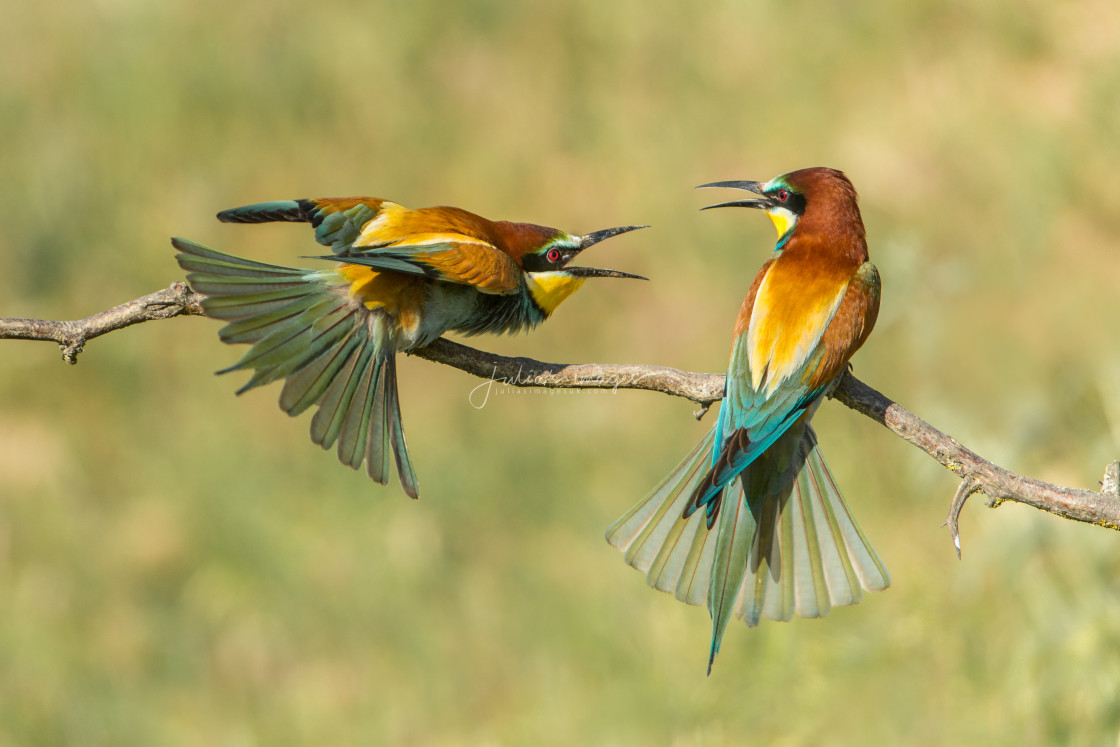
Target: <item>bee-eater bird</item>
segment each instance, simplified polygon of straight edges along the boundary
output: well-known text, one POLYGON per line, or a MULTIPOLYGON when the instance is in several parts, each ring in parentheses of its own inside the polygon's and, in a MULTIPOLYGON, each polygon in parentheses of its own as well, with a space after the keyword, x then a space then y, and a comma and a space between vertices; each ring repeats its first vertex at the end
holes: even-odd
POLYGON ((403 489, 410 497, 418 498, 418 484, 405 441, 397 391, 396 352, 424 346, 449 331, 466 334, 511 333, 535 328, 590 277, 644 278, 623 272, 570 265, 578 254, 601 240, 645 226, 611 228, 581 236, 534 224, 490 220, 455 207, 409 209, 384 199, 360 197, 266 202, 223 211, 216 217, 229 223, 310 222, 318 242, 334 252, 317 258, 338 263, 325 270, 294 269, 225 255, 181 238, 172 240, 192 288, 207 296, 202 305, 207 316, 229 322, 219 333, 223 342, 253 345, 240 360, 220 373, 251 368, 255 373, 238 392, 286 378, 278 404, 292 417, 317 404, 310 428, 312 441, 326 449, 336 443, 339 460, 357 470, 364 460, 369 477, 382 484, 388 483, 390 448, 403 489))
POLYGON ((843 172, 825 168, 810 168, 779 176, 768 182, 732 181, 701 185, 744 189, 760 196, 711 206, 749 207, 764 210, 777 228, 778 242, 747 292, 737 320, 723 399, 715 426, 657 488, 608 530, 607 540, 625 553, 626 562, 646 573, 648 583, 690 604, 707 603, 713 628, 708 664, 709 675, 727 625, 733 615, 754 627, 762 616, 778 620, 824 616, 832 606, 858 603, 863 589, 876 592, 890 585, 887 571, 851 516, 826 465, 809 422, 823 398, 829 395, 875 324, 880 302, 880 278, 869 259, 856 191, 843 172))

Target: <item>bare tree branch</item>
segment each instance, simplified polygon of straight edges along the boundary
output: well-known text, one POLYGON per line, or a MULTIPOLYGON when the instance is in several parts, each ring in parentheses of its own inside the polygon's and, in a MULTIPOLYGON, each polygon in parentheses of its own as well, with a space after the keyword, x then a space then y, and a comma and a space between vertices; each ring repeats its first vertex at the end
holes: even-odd
POLYGON ((17 339, 53 341, 58 343, 66 363, 75 364, 77 355, 82 351, 87 341, 112 331, 146 321, 170 318, 181 315, 203 315, 201 302, 204 297, 195 293, 184 282, 175 282, 168 288, 98 313, 81 320, 69 321, 54 321, 14 318, 0 318, 0 339, 17 339))
MULTIPOLYGON (((1100 491, 1057 486, 1015 474, 984 459, 847 372, 831 396, 881 424, 905 440, 923 450, 961 479, 946 520, 959 556, 958 519, 968 496, 981 491, 988 497, 988 506, 994 507, 1005 501, 1019 502, 1074 520, 1120 530, 1120 461, 1107 466, 1100 491)), ((453 367, 500 384, 523 387, 595 389, 643 389, 685 398, 701 405, 698 418, 723 396, 724 375, 690 372, 663 367, 622 364, 557 364, 519 357, 503 357, 440 338, 424 348, 410 351, 412 355, 453 367)), ((132 324, 182 315, 201 315, 203 296, 190 290, 186 284, 177 281, 168 288, 77 321, 51 321, 27 319, 0 319, 0 339, 50 340, 59 343, 65 361, 72 364, 88 340, 132 324)))
POLYGON ((412 355, 457 368, 473 375, 506 385, 541 388, 617 389, 639 389, 659 392, 688 399, 703 406, 698 416, 723 397, 724 375, 686 372, 665 367, 629 364, 565 364, 549 363, 521 357, 506 357, 482 351, 441 338, 423 348, 410 351, 412 355))
POLYGON ((928 423, 849 374, 841 382, 834 396, 846 405, 881 423, 897 435, 926 452, 962 480, 947 518, 958 553, 960 549, 957 521, 964 503, 971 494, 981 492, 988 496, 988 505, 993 508, 1005 501, 1020 502, 1074 520, 1120 530, 1120 462, 1112 462, 1106 468, 1099 492, 1083 489, 1061 487, 1015 474, 980 457, 928 423))

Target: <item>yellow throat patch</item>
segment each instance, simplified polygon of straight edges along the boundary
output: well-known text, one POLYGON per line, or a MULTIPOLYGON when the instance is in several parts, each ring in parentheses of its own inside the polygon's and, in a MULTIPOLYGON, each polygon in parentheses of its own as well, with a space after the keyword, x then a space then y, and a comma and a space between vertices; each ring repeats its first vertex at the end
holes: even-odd
POLYGON ((582 277, 574 277, 562 271, 551 271, 549 272, 533 272, 527 273, 527 284, 533 299, 546 316, 551 315, 560 304, 583 285, 586 279, 582 277))
POLYGON ((784 236, 793 229, 796 224, 798 217, 795 213, 785 208, 779 207, 773 207, 765 211, 776 228, 779 239, 784 236))

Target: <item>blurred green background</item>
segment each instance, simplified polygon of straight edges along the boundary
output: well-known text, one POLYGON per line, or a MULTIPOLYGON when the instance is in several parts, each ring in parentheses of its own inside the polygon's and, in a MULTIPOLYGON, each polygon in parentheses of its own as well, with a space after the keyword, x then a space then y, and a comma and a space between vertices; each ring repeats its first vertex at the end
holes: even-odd
MULTIPOLYGON (((1008 469, 1063 484, 1094 488, 1106 462, 1120 456, 1120 250, 1120 4, 1103 0, 837 3, 572 1, 253 2, 100 0, 69 4, 0 0, 0 316, 78 318, 181 280, 167 238, 179 234, 236 254, 287 264, 317 250, 305 227, 218 225, 216 210, 264 199, 372 194, 413 206, 441 204, 583 232, 633 222, 655 227, 596 248, 601 264, 650 276, 652 283, 593 281, 532 336, 473 341, 485 349, 558 361, 645 362, 713 372, 725 367, 734 313, 774 239, 768 220, 744 211, 697 212, 723 195, 691 188, 715 179, 763 179, 810 164, 843 168, 857 185, 885 296, 877 330, 855 361, 857 375, 1008 469)), ((605 528, 667 472, 712 423, 693 421, 691 403, 649 393, 495 393, 481 410, 467 402, 478 379, 420 359, 401 362, 403 416, 425 496, 417 504, 342 467, 276 408, 277 386, 234 398, 242 378, 211 375, 241 354, 218 343, 218 322, 194 318, 143 325, 94 341, 72 369, 49 343, 0 342, 0 743, 109 745, 462 744, 1115 744, 1120 733, 1120 536, 1012 504, 990 512, 975 498, 963 516, 964 561, 957 560, 942 522, 957 481, 930 458, 835 402, 816 416, 823 448, 855 512, 893 574, 893 588, 824 619, 730 629, 711 678, 705 677, 709 616, 650 589, 601 538, 605 528)))

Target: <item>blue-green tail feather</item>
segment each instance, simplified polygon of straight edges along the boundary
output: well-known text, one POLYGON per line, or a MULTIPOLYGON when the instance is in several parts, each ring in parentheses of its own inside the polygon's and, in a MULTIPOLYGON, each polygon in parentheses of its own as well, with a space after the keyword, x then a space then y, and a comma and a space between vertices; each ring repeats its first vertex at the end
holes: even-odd
POLYGON ((718 515, 710 526, 705 512, 683 513, 711 465, 715 434, 713 429, 659 486, 608 530, 607 540, 624 552, 628 564, 646 573, 649 585, 672 593, 689 604, 707 604, 712 620, 712 636, 708 664, 709 674, 729 621, 736 616, 752 627, 764 617, 777 620, 826 616, 832 607, 860 602, 863 591, 878 591, 890 585, 887 571, 850 513, 820 453, 815 435, 809 426, 797 426, 787 431, 717 495, 718 515))

